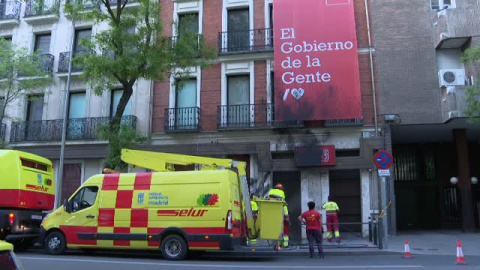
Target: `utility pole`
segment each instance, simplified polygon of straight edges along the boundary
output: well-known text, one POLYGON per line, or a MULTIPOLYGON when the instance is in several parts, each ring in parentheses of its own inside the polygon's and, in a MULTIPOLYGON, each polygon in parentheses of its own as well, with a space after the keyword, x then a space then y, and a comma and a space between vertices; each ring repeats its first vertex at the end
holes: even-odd
POLYGON ((67 81, 65 89, 64 102, 63 110, 62 133, 60 153, 60 162, 57 179, 57 190, 56 207, 60 206, 64 202, 61 202, 62 194, 63 179, 64 163, 64 159, 67 130, 68 120, 68 114, 69 96, 71 79, 72 63, 73 54, 75 39, 75 20, 72 14, 72 34, 70 48, 68 68, 68 72, 67 81))

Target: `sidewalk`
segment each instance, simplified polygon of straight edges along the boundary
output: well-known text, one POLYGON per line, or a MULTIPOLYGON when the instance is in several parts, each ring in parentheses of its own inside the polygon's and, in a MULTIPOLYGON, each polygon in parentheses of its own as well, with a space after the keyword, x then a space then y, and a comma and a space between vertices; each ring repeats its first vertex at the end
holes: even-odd
POLYGON ((440 231, 420 231, 400 233, 396 236, 389 237, 388 242, 388 247, 387 251, 396 252, 403 252, 405 239, 408 239, 410 248, 412 254, 439 255, 450 255, 455 256, 456 254, 457 240, 461 240, 463 253, 467 256, 472 255, 480 256, 480 233, 476 233, 466 234, 457 230, 444 230, 440 231))
MULTIPOLYGON (((454 259, 456 255, 457 240, 461 240, 462 244, 462 249, 465 256, 480 256, 480 233, 466 234, 460 231, 450 230, 452 231, 420 231, 400 233, 396 236, 390 236, 388 239, 388 249, 381 250, 366 239, 356 239, 352 240, 344 239, 340 244, 323 241, 324 253, 329 256, 366 255, 383 255, 394 254, 403 255, 404 249, 404 240, 408 239, 412 255, 451 255, 454 259)), ((303 244, 301 245, 294 245, 288 248, 277 251, 273 251, 271 246, 269 251, 268 247, 263 245, 257 247, 253 246, 245 249, 232 252, 215 251, 214 253, 221 254, 233 254, 241 256, 309 256, 308 245, 303 244), (256 249, 255 255, 252 254, 252 248, 256 249)))

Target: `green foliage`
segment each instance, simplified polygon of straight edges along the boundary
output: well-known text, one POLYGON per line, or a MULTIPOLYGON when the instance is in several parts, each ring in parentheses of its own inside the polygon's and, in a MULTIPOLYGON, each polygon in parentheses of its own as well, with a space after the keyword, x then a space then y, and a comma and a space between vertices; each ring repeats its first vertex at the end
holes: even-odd
POLYGON ((472 123, 479 123, 480 125, 480 89, 478 86, 480 82, 479 83, 478 81, 476 86, 467 87, 466 89, 467 99, 467 109, 465 112, 468 117, 469 117, 469 121, 472 123))
POLYGON ((46 92, 46 88, 52 83, 52 76, 50 72, 47 72, 45 68, 48 62, 46 57, 36 53, 30 54, 26 48, 14 48, 10 42, 0 37, 0 95, 2 102, 0 109, 0 124, 2 119, 6 117, 5 112, 6 107, 14 100, 23 96, 27 96, 33 94, 42 94, 46 92))
POLYGON ((85 50, 81 53, 76 53, 73 60, 75 65, 83 68, 83 78, 95 93, 99 95, 121 85, 123 89, 123 93, 113 116, 109 124, 108 135, 104 138, 109 140, 109 164, 125 166, 120 161, 120 153, 121 147, 127 147, 129 143, 136 141, 137 137, 128 135, 119 123, 130 98, 134 90, 134 84, 140 79, 158 81, 165 80, 164 76, 173 73, 181 79, 188 77, 188 68, 194 66, 206 66, 207 60, 214 57, 213 47, 205 46, 201 36, 186 25, 184 29, 178 29, 177 33, 181 33, 180 37, 174 38, 161 35, 164 29, 160 18, 161 10, 158 0, 70 0, 65 6, 64 12, 75 20, 90 20, 105 27, 100 28, 91 39, 80 40, 80 44, 85 50))
MULTIPOLYGON (((471 86, 466 88, 467 100, 467 109, 465 112, 468 117, 470 122, 475 123, 480 123, 480 81, 478 81, 475 86, 471 86)), ((466 50, 463 55, 462 60, 464 63, 471 64, 477 64, 480 59, 480 46, 466 50)))
POLYGON ((113 169, 117 168, 124 169, 128 166, 121 159, 121 150, 124 148, 131 148, 132 145, 146 142, 147 138, 131 127, 131 125, 125 123, 121 123, 117 133, 112 133, 109 125, 100 126, 99 131, 99 138, 105 140, 109 141, 109 154, 106 163, 109 167, 113 169))

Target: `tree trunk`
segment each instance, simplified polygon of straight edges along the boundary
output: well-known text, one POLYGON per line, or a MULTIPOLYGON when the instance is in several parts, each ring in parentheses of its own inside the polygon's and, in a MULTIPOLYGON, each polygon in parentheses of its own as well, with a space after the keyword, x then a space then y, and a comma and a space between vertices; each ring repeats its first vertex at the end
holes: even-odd
MULTIPOLYGON (((121 147, 119 147, 115 140, 117 140, 119 135, 122 117, 126 107, 133 93, 133 84, 124 85, 124 90, 122 96, 116 109, 115 114, 109 123, 109 133, 108 137, 109 143, 108 155, 110 160, 117 160, 121 155, 121 147)), ((106 164, 109 168, 114 169, 122 163, 115 162, 116 164, 106 164)))

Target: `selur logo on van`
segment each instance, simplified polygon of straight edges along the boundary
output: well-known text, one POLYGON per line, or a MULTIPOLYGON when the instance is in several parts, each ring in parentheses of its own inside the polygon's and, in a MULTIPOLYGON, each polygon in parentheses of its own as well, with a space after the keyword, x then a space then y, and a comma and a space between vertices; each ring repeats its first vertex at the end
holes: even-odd
POLYGON ((37 186, 29 184, 26 184, 26 189, 35 190, 37 191, 48 192, 49 188, 47 188, 43 186, 37 186))
POLYGON ((170 210, 158 210, 157 213, 158 216, 171 216, 190 217, 201 217, 209 210, 194 210, 194 208, 189 208, 191 209, 170 210))

